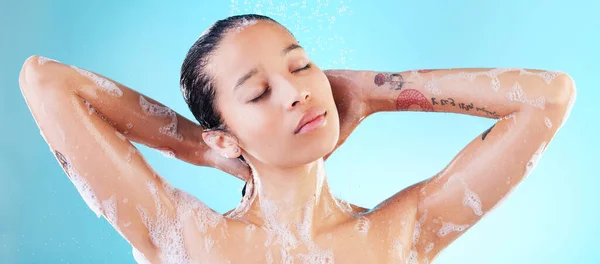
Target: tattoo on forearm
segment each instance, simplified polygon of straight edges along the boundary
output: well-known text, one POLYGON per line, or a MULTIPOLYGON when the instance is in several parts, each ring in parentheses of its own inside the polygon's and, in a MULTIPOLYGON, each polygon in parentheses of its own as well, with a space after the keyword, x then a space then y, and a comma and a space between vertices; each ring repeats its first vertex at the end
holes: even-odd
POLYGON ((432 97, 431 100, 431 104, 434 105, 438 105, 438 104, 443 106, 448 105, 456 107, 458 107, 463 110, 467 111, 467 112, 473 109, 478 112, 482 112, 491 117, 496 118, 496 119, 501 117, 494 111, 487 110, 485 107, 477 107, 473 105, 473 103, 466 104, 461 102, 462 103, 454 102, 456 101, 452 98, 442 99, 435 98, 437 97, 432 97))
POLYGON ((409 107, 416 105, 420 107, 422 111, 429 112, 433 112, 433 105, 429 101, 422 93, 417 90, 413 89, 406 89, 401 92, 398 96, 396 102, 396 107, 398 111, 404 111, 409 110, 409 107))
POLYGON ((60 152, 56 150, 55 149, 54 153, 57 159, 65 172, 69 178, 72 178, 72 175, 70 175, 71 171, 71 166, 70 164, 64 155, 60 152))
POLYGON ((405 81, 402 75, 401 75, 397 73, 389 74, 391 73, 380 73, 375 76, 374 81, 374 82, 377 86, 381 86, 385 84, 385 83, 389 83, 390 85, 390 89, 393 90, 401 90, 406 82, 405 81))
POLYGON ((485 139, 487 136, 495 126, 495 124, 490 127, 490 128, 483 132, 482 136, 482 140, 486 140, 485 139))

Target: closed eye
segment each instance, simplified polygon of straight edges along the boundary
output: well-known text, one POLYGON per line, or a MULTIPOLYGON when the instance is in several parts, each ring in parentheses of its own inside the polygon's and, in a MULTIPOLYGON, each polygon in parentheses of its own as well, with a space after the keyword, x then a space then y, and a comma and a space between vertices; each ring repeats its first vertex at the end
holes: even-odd
POLYGON ((311 63, 308 63, 305 67, 298 69, 292 72, 295 73, 301 71, 310 69, 312 67, 311 63))
POLYGON ((254 103, 258 102, 261 99, 270 92, 271 88, 268 86, 263 93, 262 93, 257 97, 249 101, 249 102, 254 103))
MULTIPOLYGON (((263 93, 262 93, 257 97, 249 101, 251 103, 255 103, 259 101, 270 92, 271 88, 268 86, 263 93)), ((310 69, 312 66, 311 62, 310 64, 309 62, 307 65, 302 68, 292 71, 292 73, 294 73, 310 69)))

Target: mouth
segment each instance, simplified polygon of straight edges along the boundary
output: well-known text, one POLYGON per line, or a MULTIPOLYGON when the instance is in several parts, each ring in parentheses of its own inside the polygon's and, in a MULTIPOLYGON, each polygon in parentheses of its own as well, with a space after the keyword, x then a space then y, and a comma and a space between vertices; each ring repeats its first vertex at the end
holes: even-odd
POLYGON ((297 134, 306 133, 312 131, 324 125, 327 113, 326 109, 312 108, 304 113, 297 126, 293 134, 297 134))

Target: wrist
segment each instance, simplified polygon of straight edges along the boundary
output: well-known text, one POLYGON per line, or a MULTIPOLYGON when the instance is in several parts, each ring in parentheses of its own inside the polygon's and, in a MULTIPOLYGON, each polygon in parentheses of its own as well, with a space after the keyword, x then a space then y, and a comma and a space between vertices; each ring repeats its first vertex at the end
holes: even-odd
POLYGON ((191 163, 198 165, 204 164, 204 154, 206 150, 207 145, 203 142, 202 136, 203 128, 193 122, 189 122, 193 125, 187 125, 181 128, 180 132, 183 136, 183 141, 177 145, 176 153, 180 153, 180 159, 184 160, 191 163))
POLYGON ((363 71, 361 74, 361 84, 360 86, 363 91, 363 101, 367 106, 367 111, 366 116, 379 112, 388 111, 392 111, 396 109, 396 103, 397 91, 393 89, 390 89, 389 84, 381 81, 390 77, 384 73, 372 71, 363 71))

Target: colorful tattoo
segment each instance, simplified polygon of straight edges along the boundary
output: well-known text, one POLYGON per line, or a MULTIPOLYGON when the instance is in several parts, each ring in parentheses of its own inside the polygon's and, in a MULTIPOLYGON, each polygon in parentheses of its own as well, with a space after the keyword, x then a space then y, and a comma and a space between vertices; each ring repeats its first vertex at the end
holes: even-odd
POLYGON ((374 82, 377 86, 381 86, 385 84, 385 83, 389 83, 391 85, 390 89, 393 90, 401 90, 405 83, 406 83, 402 75, 396 73, 392 74, 386 73, 380 73, 375 76, 374 81, 374 82))
POLYGON ((398 111, 406 111, 410 107, 414 105, 418 105, 423 111, 432 112, 433 110, 433 106, 425 96, 417 90, 413 89, 406 89, 401 92, 398 96, 396 102, 396 107, 398 111))

